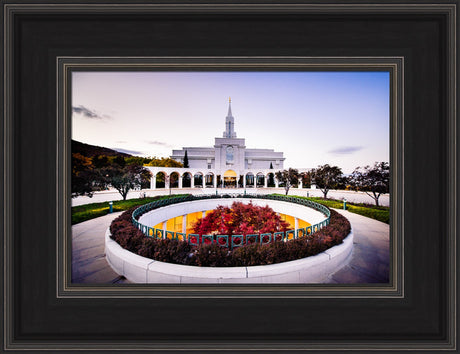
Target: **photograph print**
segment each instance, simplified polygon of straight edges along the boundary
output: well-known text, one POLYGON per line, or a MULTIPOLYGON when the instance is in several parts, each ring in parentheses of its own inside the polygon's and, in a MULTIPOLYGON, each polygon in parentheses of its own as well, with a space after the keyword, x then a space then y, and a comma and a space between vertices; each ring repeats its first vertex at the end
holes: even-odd
POLYGON ((73 284, 344 284, 389 284, 390 278, 390 72, 384 71, 73 71, 71 77, 71 146, 72 234, 71 271, 73 284))

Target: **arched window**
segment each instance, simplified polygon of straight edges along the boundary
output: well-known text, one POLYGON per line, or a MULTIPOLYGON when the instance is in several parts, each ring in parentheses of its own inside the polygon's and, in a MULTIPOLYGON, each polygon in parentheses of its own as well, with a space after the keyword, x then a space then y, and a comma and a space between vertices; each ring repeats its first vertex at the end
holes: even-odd
POLYGON ((228 163, 232 163, 234 158, 234 150, 232 146, 227 146, 226 151, 226 162, 228 163))

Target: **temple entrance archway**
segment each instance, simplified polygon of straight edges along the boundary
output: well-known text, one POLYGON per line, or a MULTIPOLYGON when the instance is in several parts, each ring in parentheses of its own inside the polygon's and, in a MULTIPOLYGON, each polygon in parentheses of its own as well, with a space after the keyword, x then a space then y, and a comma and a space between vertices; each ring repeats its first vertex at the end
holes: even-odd
POLYGON ((237 176, 236 172, 232 170, 227 170, 224 174, 224 188, 236 188, 237 176))

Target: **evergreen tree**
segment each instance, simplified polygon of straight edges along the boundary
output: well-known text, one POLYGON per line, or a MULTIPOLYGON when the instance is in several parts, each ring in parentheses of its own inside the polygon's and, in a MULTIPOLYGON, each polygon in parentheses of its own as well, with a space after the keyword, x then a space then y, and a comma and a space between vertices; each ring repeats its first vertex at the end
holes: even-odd
POLYGON ((189 168, 189 164, 187 150, 185 150, 184 160, 183 163, 183 167, 185 168, 189 168))

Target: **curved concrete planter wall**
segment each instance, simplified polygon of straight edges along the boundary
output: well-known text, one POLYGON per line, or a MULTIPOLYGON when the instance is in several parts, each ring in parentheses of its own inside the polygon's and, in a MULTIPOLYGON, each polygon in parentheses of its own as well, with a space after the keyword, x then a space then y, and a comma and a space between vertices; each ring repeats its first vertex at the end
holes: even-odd
POLYGON ((182 215, 200 211, 212 210, 219 206, 230 206, 234 202, 241 202, 245 204, 252 202, 252 204, 263 207, 267 205, 272 208, 275 212, 280 212, 306 221, 313 225, 325 220, 326 216, 322 213, 312 208, 290 202, 266 199, 238 198, 221 198, 217 199, 207 199, 183 202, 179 204, 174 204, 162 207, 143 214, 139 219, 139 223, 152 227, 157 224, 171 218, 182 215))
POLYGON ((136 283, 256 283, 322 283, 329 276, 348 263, 353 247, 353 235, 352 231, 345 239, 342 244, 333 247, 320 254, 302 259, 277 264, 269 265, 242 267, 198 267, 173 264, 157 261, 137 255, 123 248, 116 242, 110 238, 110 230, 108 229, 105 236, 105 249, 107 261, 115 272, 126 277, 130 281, 136 283))

